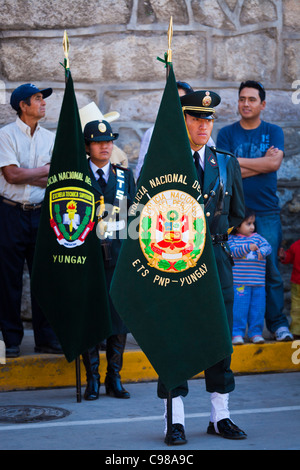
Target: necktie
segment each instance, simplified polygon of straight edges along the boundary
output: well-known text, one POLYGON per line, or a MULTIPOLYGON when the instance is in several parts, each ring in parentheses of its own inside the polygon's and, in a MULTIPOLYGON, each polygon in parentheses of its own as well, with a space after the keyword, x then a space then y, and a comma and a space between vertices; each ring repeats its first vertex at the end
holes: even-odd
POLYGON ((105 189, 107 183, 106 182, 103 175, 104 175, 104 173, 102 169, 98 169, 97 172, 97 173, 99 176, 99 177, 98 181, 102 190, 104 190, 104 187, 105 189))
POLYGON ((203 182, 204 172, 201 166, 200 161, 200 157, 198 152, 194 152, 193 156, 195 165, 197 171, 198 177, 198 179, 202 188, 203 185, 203 182))

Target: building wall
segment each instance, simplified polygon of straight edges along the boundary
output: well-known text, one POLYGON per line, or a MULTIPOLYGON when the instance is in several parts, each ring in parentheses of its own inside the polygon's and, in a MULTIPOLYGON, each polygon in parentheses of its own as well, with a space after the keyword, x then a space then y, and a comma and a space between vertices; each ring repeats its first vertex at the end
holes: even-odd
MULTIPOLYGON (((222 99, 212 137, 216 137, 219 128, 238 119, 237 106, 237 88, 244 79, 254 79, 262 82, 267 90, 267 106, 262 118, 283 127, 285 135, 285 159, 279 172, 278 193, 281 202, 284 237, 287 246, 300 236, 300 32, 300 2, 296 0, 42 0, 0 0, 1 23, 0 46, 0 126, 15 120, 15 115, 8 104, 11 91, 20 84, 30 81, 41 87, 53 86, 54 92, 47 100, 47 117, 43 126, 55 130, 57 123, 64 90, 63 52, 62 43, 64 29, 68 33, 70 44, 70 64, 79 108, 94 100, 103 113, 116 110, 120 113, 120 119, 112 124, 115 131, 121 133, 117 144, 127 153, 132 169, 136 165, 141 138, 144 132, 155 120, 165 82, 165 69, 157 57, 163 58, 168 46, 167 32, 171 14, 173 18, 173 63, 176 79, 189 82, 195 89, 207 88, 218 92, 222 99)), ((282 271, 288 291, 291 267, 285 267, 282 271)))

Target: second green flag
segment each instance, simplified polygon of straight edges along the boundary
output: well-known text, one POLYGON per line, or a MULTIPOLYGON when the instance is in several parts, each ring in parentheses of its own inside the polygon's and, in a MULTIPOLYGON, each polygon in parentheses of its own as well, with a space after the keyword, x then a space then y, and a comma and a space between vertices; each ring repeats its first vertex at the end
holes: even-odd
POLYGON ((208 226, 203 209, 202 197, 192 156, 173 70, 171 67, 148 151, 139 181, 135 202, 131 208, 128 223, 128 236, 123 244, 110 292, 116 308, 168 390, 173 388, 228 356, 232 353, 231 339, 208 226))

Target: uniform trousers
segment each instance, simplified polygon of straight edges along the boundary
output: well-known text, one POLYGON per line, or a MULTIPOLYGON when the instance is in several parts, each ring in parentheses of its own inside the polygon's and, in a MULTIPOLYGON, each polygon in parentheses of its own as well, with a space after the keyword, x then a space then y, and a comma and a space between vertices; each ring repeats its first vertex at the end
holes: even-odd
MULTIPOLYGON (((228 406, 228 394, 235 389, 235 382, 233 373, 230 367, 231 361, 231 356, 229 356, 204 371, 206 391, 210 393, 211 403, 211 413, 210 420, 216 425, 217 421, 230 417, 228 406)), ((214 251, 216 259, 228 323, 230 331, 232 334, 233 320, 233 302, 234 298, 232 268, 228 256, 223 249, 220 244, 214 246, 214 251)), ((185 397, 188 393, 188 382, 186 381, 179 386, 171 390, 172 404, 172 423, 178 423, 184 425, 184 407, 180 396, 185 397)), ((166 388, 158 377, 157 393, 158 397, 164 399, 165 407, 165 433, 167 428, 167 404, 168 392, 166 388)))
MULTIPOLYGON (((21 303, 22 293, 24 264, 26 259, 30 275, 32 269, 33 259, 38 227, 40 218, 41 209, 24 211, 20 206, 12 206, 2 201, 0 203, 0 325, 4 341, 7 347, 16 346, 20 346, 24 333, 21 318, 21 303)), ((34 333, 35 345, 40 346, 49 344, 56 340, 56 337, 45 317, 32 295, 31 294, 32 312, 32 325, 34 333)))
MULTIPOLYGON (((230 367, 231 361, 231 355, 204 371, 206 387, 206 390, 211 393, 216 392, 222 394, 226 394, 234 390, 235 386, 234 376, 230 367)), ((230 331, 232 331, 232 322, 233 300, 233 286, 230 286, 222 290, 230 331)), ((187 381, 179 386, 171 390, 171 394, 172 398, 179 396, 185 397, 188 393, 188 384, 187 381)), ((158 381, 157 394, 159 398, 167 399, 168 395, 168 392, 164 385, 159 378, 158 381)))

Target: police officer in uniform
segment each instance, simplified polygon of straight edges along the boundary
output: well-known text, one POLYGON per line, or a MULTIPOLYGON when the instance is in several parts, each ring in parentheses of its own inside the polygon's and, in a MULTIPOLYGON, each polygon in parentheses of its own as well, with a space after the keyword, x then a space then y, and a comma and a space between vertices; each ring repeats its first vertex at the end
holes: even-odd
MULTIPOLYGON (((206 145, 211 135, 215 116, 215 108, 221 101, 219 95, 211 91, 203 90, 180 97, 192 153, 203 195, 206 217, 209 226, 229 324, 231 331, 233 318, 233 297, 232 258, 227 244, 228 234, 234 227, 240 224, 244 216, 244 200, 241 173, 238 162, 234 156, 212 147, 206 145)), ((231 421, 228 406, 229 392, 233 391, 235 385, 233 373, 230 368, 231 357, 228 357, 205 371, 206 390, 211 393, 211 415, 209 425, 207 429, 208 434, 219 435, 225 438, 234 439, 244 439, 247 435, 231 421)), ((187 382, 172 391, 172 442, 167 444, 176 445, 186 443, 184 424, 184 410, 182 401, 180 396, 186 396, 188 392, 187 382)), ((158 396, 165 399, 166 405, 167 391, 159 379, 158 386, 158 396)))
MULTIPOLYGON (((135 194, 135 184, 132 170, 111 163, 110 159, 113 149, 113 141, 118 138, 118 134, 113 132, 109 123, 105 120, 94 120, 86 124, 84 128, 84 136, 90 171, 93 191, 96 204, 96 213, 98 217, 97 234, 102 247, 108 292, 121 246, 122 240, 126 235, 126 216, 135 194)), ((120 375, 126 341, 127 328, 122 321, 110 300, 110 307, 113 331, 111 336, 106 340, 107 371, 105 381, 106 394, 118 398, 130 398, 130 394, 122 386, 120 375)), ((99 368, 99 350, 98 345, 82 354, 87 377, 87 385, 84 396, 85 400, 96 400, 99 396, 100 381, 99 368)))

